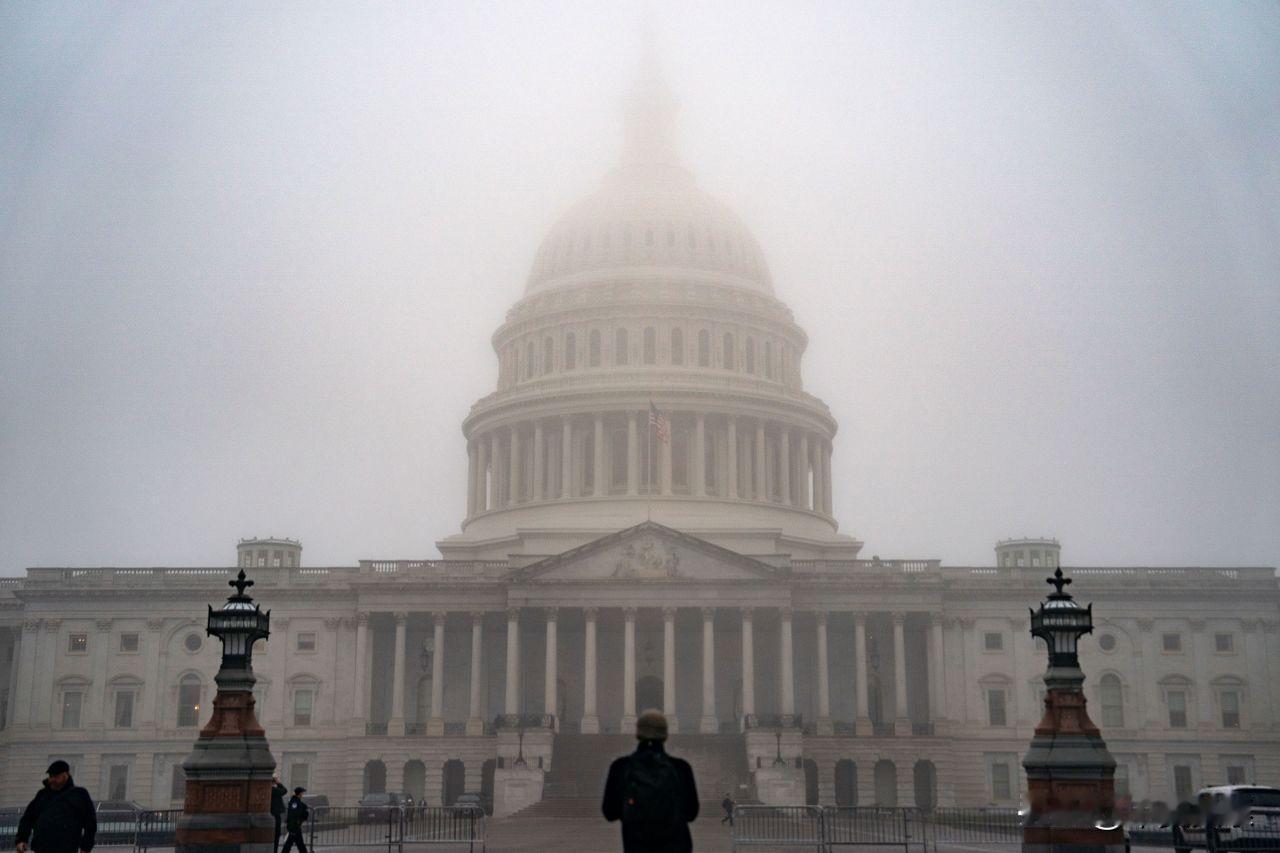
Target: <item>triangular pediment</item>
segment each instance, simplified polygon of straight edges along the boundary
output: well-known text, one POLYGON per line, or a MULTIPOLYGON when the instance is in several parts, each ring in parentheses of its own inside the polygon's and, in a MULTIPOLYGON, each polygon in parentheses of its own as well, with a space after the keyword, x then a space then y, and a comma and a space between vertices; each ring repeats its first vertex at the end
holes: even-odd
POLYGON ((511 579, 521 581, 594 581, 615 580, 621 583, 692 581, 720 581, 777 579, 786 572, 760 561, 654 522, 644 522, 527 566, 513 573, 511 579))

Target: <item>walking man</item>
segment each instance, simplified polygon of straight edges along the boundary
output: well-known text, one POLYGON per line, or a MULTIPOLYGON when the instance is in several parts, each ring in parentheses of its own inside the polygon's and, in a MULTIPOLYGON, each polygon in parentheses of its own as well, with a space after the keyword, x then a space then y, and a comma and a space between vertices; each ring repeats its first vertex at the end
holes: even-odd
POLYGON ((47 768, 47 777, 41 789, 26 808, 19 822, 16 838, 16 849, 21 853, 30 850, 40 853, 87 853, 94 847, 96 831, 96 816, 94 806, 86 790, 75 785, 71 777, 69 765, 64 760, 56 760, 47 768))
POLYGON ((285 796, 288 792, 286 787, 282 784, 278 776, 273 776, 271 794, 270 812, 274 819, 274 832, 273 853, 279 852, 282 820, 286 810, 285 801, 285 796))
POLYGON ((309 853, 303 837, 303 826, 309 816, 309 808, 303 801, 301 795, 307 790, 301 786, 296 786, 288 803, 286 813, 286 825, 287 835, 282 853, 289 853, 296 843, 299 853, 309 853))
POLYGON ((621 820, 624 853, 692 853, 692 841, 688 824, 698 816, 699 805, 693 773, 687 761, 667 755, 664 748, 667 732, 667 720, 659 710, 644 710, 637 720, 636 738, 639 742, 634 753, 615 760, 609 769, 602 806, 604 817, 610 821, 621 820))
POLYGON ((734 824, 734 802, 727 791, 721 804, 725 814, 721 824, 728 823, 731 828, 734 824))

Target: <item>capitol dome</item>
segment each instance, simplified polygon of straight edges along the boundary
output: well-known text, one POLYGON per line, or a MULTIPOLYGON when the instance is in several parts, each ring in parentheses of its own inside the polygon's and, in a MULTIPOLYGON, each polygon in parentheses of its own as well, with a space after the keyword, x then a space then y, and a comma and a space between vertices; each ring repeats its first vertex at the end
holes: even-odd
POLYGON ((809 339, 776 294, 758 242, 740 219, 726 206, 699 189, 672 142, 676 102, 656 73, 642 75, 627 97, 622 160, 592 193, 559 218, 540 245, 524 291, 492 338, 499 365, 497 389, 476 402, 462 425, 468 452, 468 499, 462 532, 436 543, 445 557, 455 559, 509 559, 558 553, 650 519, 743 554, 786 553, 795 558, 851 558, 862 544, 839 530, 832 509, 831 448, 837 425, 825 403, 802 388, 801 361, 809 339))

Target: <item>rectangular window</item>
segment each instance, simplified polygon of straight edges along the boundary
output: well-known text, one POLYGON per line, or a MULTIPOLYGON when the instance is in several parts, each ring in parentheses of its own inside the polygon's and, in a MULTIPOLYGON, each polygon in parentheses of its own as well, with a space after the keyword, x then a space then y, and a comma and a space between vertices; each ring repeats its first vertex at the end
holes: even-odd
POLYGON ((1234 652, 1234 635, 1230 633, 1217 633, 1215 636, 1215 648, 1218 653, 1230 653, 1234 652))
POLYGON ((115 695, 114 725, 118 728, 132 728, 135 699, 135 692, 131 690, 120 690, 115 695))
POLYGON ((1174 787, 1175 797, 1178 803, 1189 802, 1194 794, 1191 765, 1174 765, 1174 787))
POLYGON ((172 766, 171 785, 171 802, 175 805, 181 804, 185 799, 185 785, 186 781, 185 772, 181 762, 183 759, 177 758, 172 766))
POLYGON ((129 765, 116 764, 109 767, 108 776, 108 794, 107 799, 120 801, 128 799, 128 785, 129 765))
POLYGON ((120 653, 135 653, 139 651, 139 634, 130 632, 132 633, 124 633, 120 634, 119 649, 120 653))
POLYGON ((63 729, 79 729, 81 724, 81 712, 83 701, 83 692, 78 690, 68 690, 63 692, 61 721, 63 729))
POLYGON ((303 762, 296 762, 291 765, 289 787, 292 789, 300 786, 305 788, 309 786, 309 775, 310 767, 309 763, 303 762))
POLYGON ((72 654, 83 654, 87 652, 88 640, 87 634, 83 633, 73 633, 69 635, 68 652, 72 654))
POLYGON ((1003 651, 1003 634, 998 632, 988 632, 984 634, 984 647, 986 651, 1003 651))
POLYGON ((1006 694, 1004 689, 994 688, 987 691, 989 722, 990 726, 1007 726, 1006 701, 1006 694))
POLYGON ((990 765, 992 798, 996 803, 1012 800, 1010 765, 1004 762, 997 762, 990 765))
POLYGON ((1162 635, 1162 647, 1165 652, 1176 653, 1182 651, 1182 638, 1180 634, 1176 633, 1166 633, 1162 635))
POLYGON ((1240 714, 1240 700, 1239 693, 1233 690, 1220 692, 1220 700, 1222 723, 1223 728, 1240 728, 1241 723, 1240 714))
POLYGON ((1167 700, 1169 719, 1169 727, 1174 728, 1186 728, 1187 722, 1186 692, 1179 690, 1172 690, 1167 692, 1167 700))
POLYGON ((180 684, 178 694, 178 704, 177 727, 194 727, 198 725, 201 693, 201 686, 197 681, 180 684))
POLYGON ((1128 764, 1118 762, 1115 769, 1114 782, 1114 791, 1116 799, 1127 798, 1131 797, 1129 770, 1128 764))
POLYGON ((311 726, 314 699, 314 691, 310 689, 297 689, 294 695, 294 704, 293 725, 298 726, 311 726))
POLYGON ((297 634, 296 643, 296 651, 301 652, 315 652, 317 645, 317 636, 315 632, 301 632, 297 634))
POLYGON ((1246 769, 1243 765, 1227 765, 1226 770, 1227 784, 1232 785, 1243 785, 1248 784, 1246 769))

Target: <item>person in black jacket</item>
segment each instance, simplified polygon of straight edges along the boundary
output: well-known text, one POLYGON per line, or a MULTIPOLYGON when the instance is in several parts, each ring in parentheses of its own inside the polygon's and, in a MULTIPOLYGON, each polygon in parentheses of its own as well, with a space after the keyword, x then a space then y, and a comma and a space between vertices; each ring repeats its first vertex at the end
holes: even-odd
POLYGON ((272 782, 270 812, 274 819, 275 828, 274 832, 273 853, 279 850, 282 820, 286 810, 284 797, 288 792, 287 788, 282 784, 278 776, 273 776, 272 782))
POLYGON ((30 849, 39 853, 87 853, 94 847, 97 824, 94 805, 86 790, 73 784, 68 763, 58 759, 49 766, 43 787, 26 808, 19 822, 16 838, 16 849, 22 853, 30 849))
POLYGON ((288 853, 296 843, 299 853, 309 853, 303 837, 303 825, 309 817, 309 808, 303 801, 301 795, 307 790, 301 786, 296 786, 288 803, 286 813, 286 824, 287 836, 282 853, 288 853))
POLYGON ((687 761, 667 755, 663 745, 667 735, 667 721, 661 711, 649 709, 638 717, 636 736, 639 742, 635 752, 615 760, 609 768, 602 806, 603 814, 608 821, 622 820, 623 853, 692 853, 692 840, 688 825, 698 816, 699 804, 693 772, 687 761))

